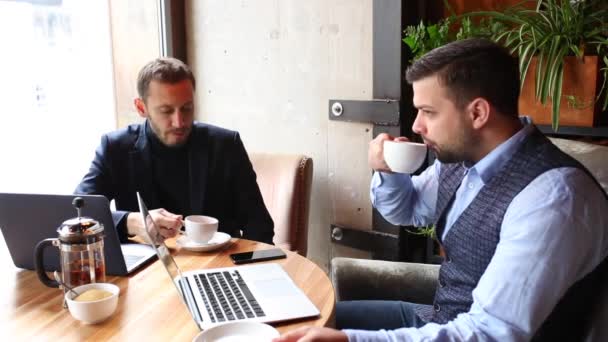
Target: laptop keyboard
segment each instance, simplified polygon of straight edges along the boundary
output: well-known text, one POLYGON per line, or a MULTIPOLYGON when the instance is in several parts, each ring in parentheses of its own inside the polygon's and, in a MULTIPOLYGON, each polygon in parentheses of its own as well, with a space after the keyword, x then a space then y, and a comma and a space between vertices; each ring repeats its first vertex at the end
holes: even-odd
POLYGON ((247 318, 262 317, 266 316, 264 312, 240 275, 238 271, 229 272, 224 271, 202 274, 198 274, 194 276, 195 281, 203 299, 206 309, 210 316, 213 323, 218 322, 241 320, 247 318))

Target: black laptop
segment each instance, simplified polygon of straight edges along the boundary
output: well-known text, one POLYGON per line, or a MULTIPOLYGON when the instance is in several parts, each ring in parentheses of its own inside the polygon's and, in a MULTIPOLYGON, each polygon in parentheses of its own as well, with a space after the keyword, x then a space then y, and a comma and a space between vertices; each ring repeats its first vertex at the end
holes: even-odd
MULTIPOLYGON (((71 203, 76 196, 84 199, 84 205, 81 210, 82 216, 90 217, 100 222, 104 227, 104 249, 106 264, 106 274, 111 275, 126 275, 134 271, 156 257, 156 251, 148 245, 135 243, 121 244, 114 226, 108 200, 104 196, 96 195, 66 195, 32 194, 0 193, 0 228, 13 261, 17 267, 31 270, 35 269, 33 254, 36 244, 43 239, 58 237, 57 228, 66 220, 77 216, 76 210, 71 203)), ((45 270, 50 272, 59 269, 59 248, 45 248, 43 257, 45 270)))

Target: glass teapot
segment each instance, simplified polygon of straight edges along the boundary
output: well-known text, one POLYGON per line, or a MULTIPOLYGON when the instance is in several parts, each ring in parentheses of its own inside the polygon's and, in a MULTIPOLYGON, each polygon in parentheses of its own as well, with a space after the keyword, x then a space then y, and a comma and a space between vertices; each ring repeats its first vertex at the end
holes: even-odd
POLYGON ((104 228, 102 224, 91 218, 81 216, 81 209, 84 205, 84 200, 80 197, 75 197, 72 203, 78 212, 78 217, 67 220, 57 229, 58 237, 42 240, 35 247, 34 256, 37 275, 41 282, 50 287, 60 287, 58 282, 49 278, 44 270, 43 253, 45 248, 52 245, 58 247, 60 252, 60 269, 61 280, 69 287, 74 287, 85 284, 105 281, 105 264, 103 240, 104 236, 104 228))

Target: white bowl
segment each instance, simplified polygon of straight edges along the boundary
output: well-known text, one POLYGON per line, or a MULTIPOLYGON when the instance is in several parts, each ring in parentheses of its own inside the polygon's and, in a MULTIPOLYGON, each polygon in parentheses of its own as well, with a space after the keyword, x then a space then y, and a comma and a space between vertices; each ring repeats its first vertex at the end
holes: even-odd
POLYGON ((396 141, 386 140, 383 145, 384 153, 384 158, 388 166, 393 172, 404 173, 413 173, 421 166, 425 159, 427 148, 425 144, 402 141, 396 141))
POLYGON ((117 307, 118 299, 120 291, 119 287, 110 283, 92 283, 79 286, 73 289, 76 293, 81 294, 90 289, 101 289, 112 293, 112 295, 103 299, 94 301, 74 301, 73 298, 77 296, 71 291, 66 292, 65 297, 69 311, 74 318, 88 324, 93 324, 101 322, 107 319, 113 314, 117 307))
POLYGON ((267 342, 272 340, 272 339, 280 336, 279 332, 273 327, 267 324, 257 322, 245 321, 240 322, 231 322, 218 325, 205 330, 201 332, 193 338, 192 342, 267 342))

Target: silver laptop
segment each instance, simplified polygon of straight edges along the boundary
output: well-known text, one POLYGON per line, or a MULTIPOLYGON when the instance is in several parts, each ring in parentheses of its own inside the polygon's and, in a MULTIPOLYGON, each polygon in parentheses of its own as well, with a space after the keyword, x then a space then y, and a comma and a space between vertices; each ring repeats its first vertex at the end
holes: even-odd
POLYGON ((195 321, 201 330, 223 323, 240 321, 275 322, 319 316, 319 311, 303 292, 296 285, 279 264, 264 264, 195 270, 196 271, 181 272, 170 252, 160 237, 158 230, 148 213, 147 208, 138 192, 137 196, 148 240, 156 250, 158 256, 195 321))
MULTIPOLYGON (((113 223, 109 203, 105 196, 95 195, 63 195, 0 193, 0 227, 15 266, 31 270, 35 269, 33 255, 36 244, 43 239, 58 237, 57 229, 65 220, 78 216, 72 204, 74 197, 80 197, 84 199, 84 206, 81 211, 83 216, 88 216, 104 224, 104 250, 106 262, 106 274, 111 275, 126 275, 134 271, 156 256, 156 252, 149 245, 133 243, 121 244, 113 223)), ((59 249, 45 248, 43 257, 45 270, 50 271, 59 270, 59 249)))

